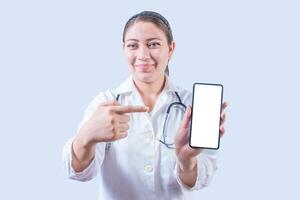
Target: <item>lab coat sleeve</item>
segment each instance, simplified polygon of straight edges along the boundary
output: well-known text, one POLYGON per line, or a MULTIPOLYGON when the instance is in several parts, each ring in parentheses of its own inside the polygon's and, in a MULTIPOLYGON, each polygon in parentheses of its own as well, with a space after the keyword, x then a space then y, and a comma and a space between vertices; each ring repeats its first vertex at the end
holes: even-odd
POLYGON ((75 180, 82 181, 88 181, 94 178, 97 174, 104 159, 105 153, 105 143, 98 143, 96 147, 95 156, 87 168, 80 172, 75 172, 71 164, 72 162, 72 145, 74 137, 65 144, 63 151, 63 158, 64 172, 68 178, 75 180))
POLYGON ((212 179, 217 169, 217 151, 215 150, 205 150, 197 156, 197 176, 195 185, 192 187, 187 186, 187 185, 182 182, 179 176, 178 169, 178 165, 177 162, 175 168, 174 172, 177 180, 179 184, 185 192, 186 191, 199 190, 203 188, 208 186, 208 185, 212 179))
MULTIPOLYGON (((72 147, 73 141, 75 137, 74 137, 65 143, 63 150, 63 156, 62 156, 64 172, 65 174, 68 178, 80 181, 88 181, 94 178, 97 174, 104 159, 106 143, 98 143, 96 146, 95 156, 87 168, 80 172, 75 172, 75 171, 72 167, 71 162, 72 164, 72 147)), ((77 131, 78 134, 78 132, 84 123, 88 121, 97 108, 102 102, 107 101, 106 95, 104 93, 100 93, 89 105, 85 111, 85 112, 84 116, 82 120, 79 124, 77 131)))

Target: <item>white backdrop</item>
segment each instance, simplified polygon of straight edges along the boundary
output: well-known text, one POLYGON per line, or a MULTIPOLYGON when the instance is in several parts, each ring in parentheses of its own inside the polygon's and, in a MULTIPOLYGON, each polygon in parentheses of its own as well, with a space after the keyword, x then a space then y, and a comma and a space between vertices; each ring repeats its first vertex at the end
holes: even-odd
POLYGON ((168 19, 172 27, 177 46, 176 51, 170 64, 170 76, 175 83, 191 90, 194 82, 222 83, 224 87, 224 97, 229 103, 226 134, 221 143, 221 154, 218 171, 209 187, 193 194, 194 198, 210 200, 221 199, 299 199, 300 158, 298 154, 299 134, 299 103, 300 31, 299 27, 300 11, 299 1, 257 0, 240 1, 236 0, 220 1, 164 1, 154 0, 146 2, 138 1, 93 1, 63 0, 33 1, 10 0, 0 2, 0 87, 1 91, 0 116, 0 130, 1 186, 0 199, 74 199, 98 199, 97 180, 82 183, 66 179, 62 174, 61 154, 62 148, 67 139, 74 135, 85 108, 98 92, 116 86, 129 75, 122 51, 121 37, 124 24, 135 13, 145 10, 158 11, 168 19))

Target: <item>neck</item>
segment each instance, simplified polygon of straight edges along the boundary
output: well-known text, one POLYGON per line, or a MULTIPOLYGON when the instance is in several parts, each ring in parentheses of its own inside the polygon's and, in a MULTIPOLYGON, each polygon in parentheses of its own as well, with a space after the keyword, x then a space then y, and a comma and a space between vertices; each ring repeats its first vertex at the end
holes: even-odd
POLYGON ((161 92, 163 89, 165 84, 166 78, 164 75, 163 77, 153 82, 149 83, 147 83, 137 80, 133 78, 134 82, 135 85, 137 89, 142 96, 158 96, 161 92))

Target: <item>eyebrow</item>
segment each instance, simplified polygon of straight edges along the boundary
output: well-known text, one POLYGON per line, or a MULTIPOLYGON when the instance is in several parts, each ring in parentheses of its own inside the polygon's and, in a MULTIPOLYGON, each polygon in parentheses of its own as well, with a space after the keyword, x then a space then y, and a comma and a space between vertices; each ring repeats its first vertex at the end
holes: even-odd
MULTIPOLYGON (((158 40, 163 41, 159 38, 150 38, 145 40, 148 42, 152 40, 158 40)), ((129 39, 124 42, 133 41, 137 42, 140 40, 134 39, 129 39)))

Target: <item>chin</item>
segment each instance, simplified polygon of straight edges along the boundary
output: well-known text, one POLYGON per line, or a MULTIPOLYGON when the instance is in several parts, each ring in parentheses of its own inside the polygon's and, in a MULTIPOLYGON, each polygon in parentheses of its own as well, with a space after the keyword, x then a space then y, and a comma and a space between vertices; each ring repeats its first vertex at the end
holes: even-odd
POLYGON ((156 80, 156 79, 155 75, 154 77, 152 73, 146 74, 148 73, 138 73, 140 74, 136 74, 133 76, 137 79, 142 82, 148 83, 152 82, 156 80))

